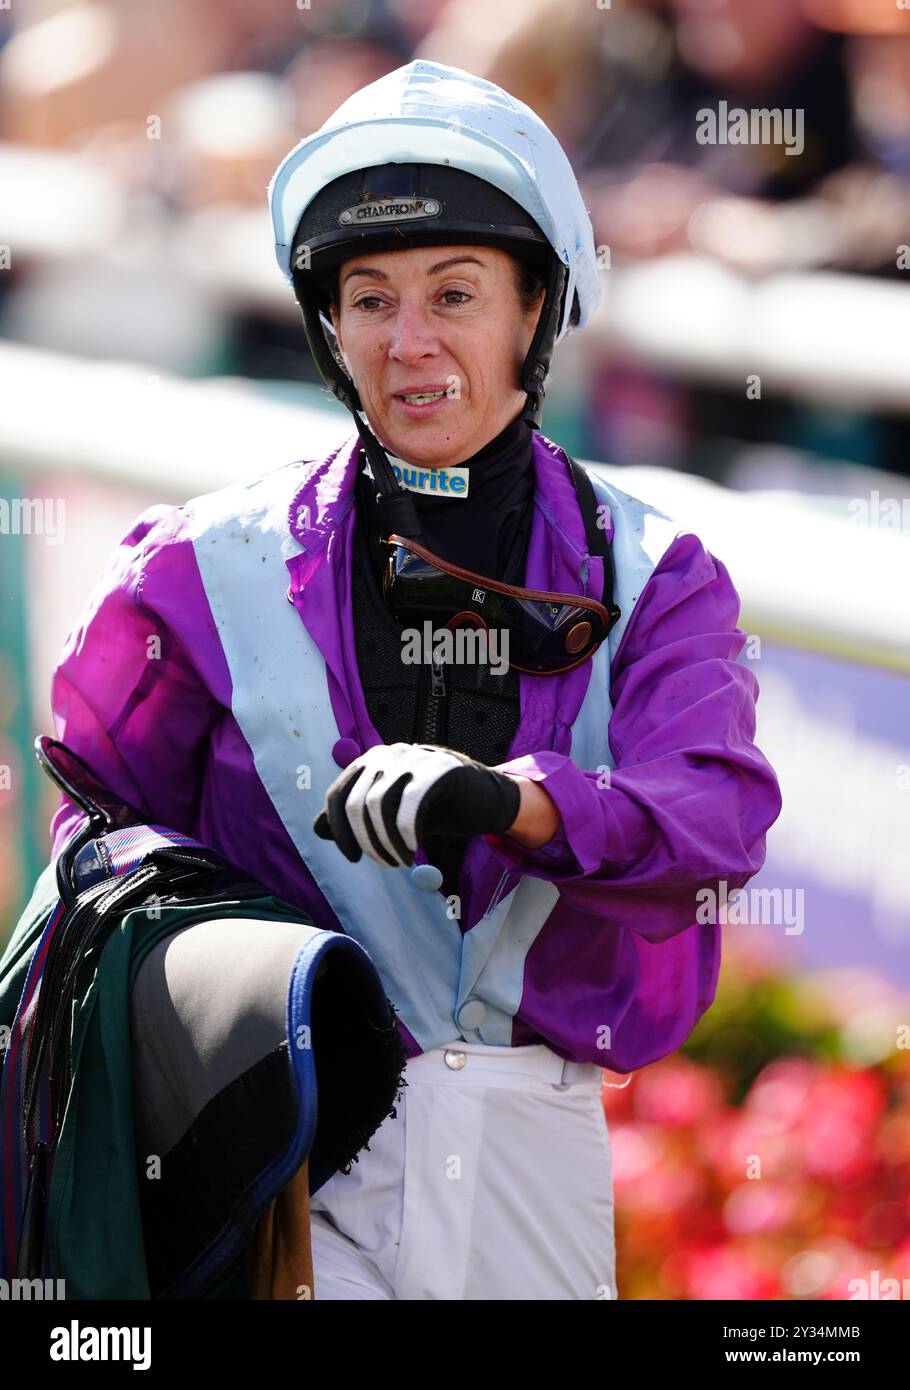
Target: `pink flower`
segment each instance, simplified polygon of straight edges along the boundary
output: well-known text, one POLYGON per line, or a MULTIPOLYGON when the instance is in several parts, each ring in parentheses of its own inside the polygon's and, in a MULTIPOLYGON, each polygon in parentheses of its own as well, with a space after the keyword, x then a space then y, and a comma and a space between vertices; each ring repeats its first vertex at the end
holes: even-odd
POLYGON ((752 1117, 763 1121, 770 1127, 787 1127, 797 1124, 805 1113, 812 1088, 815 1066, 810 1060, 787 1057, 776 1060, 768 1065, 754 1083, 746 1099, 744 1109, 752 1117))
POLYGON ((684 1278, 687 1297, 697 1300, 758 1300, 771 1297, 778 1291, 776 1279, 772 1272, 763 1270, 752 1261, 746 1251, 732 1246, 713 1245, 691 1251, 684 1263, 684 1278))
POLYGON ((641 1118, 669 1126, 691 1125, 702 1120, 722 1104, 723 1092, 718 1077, 706 1068, 679 1055, 644 1070, 638 1081, 635 1098, 635 1113, 641 1118))
POLYGON ((820 1177, 844 1181, 855 1180, 873 1171, 879 1161, 875 1147, 875 1127, 884 1109, 885 1099, 884 1082, 877 1072, 829 1068, 820 1072, 811 1089, 799 1129, 803 1157, 807 1171, 820 1177))
POLYGON ((644 1176, 664 1160, 664 1142, 660 1131, 655 1127, 632 1122, 613 1127, 610 1132, 613 1167, 613 1178, 615 1187, 618 1193, 639 1183, 644 1176))
POLYGON ((724 1117, 722 1122, 713 1119, 711 1128, 716 1131, 716 1139, 709 1151, 712 1167, 720 1180, 733 1187, 745 1180, 752 1181, 789 1177, 800 1168, 800 1149, 797 1135, 779 1128, 766 1116, 753 1116, 747 1108, 724 1117))
POLYGON ((670 1146, 657 1126, 632 1122, 614 1128, 611 1135, 614 1186, 617 1202, 625 1212, 646 1214, 653 1213, 669 1215, 693 1203, 700 1197, 706 1183, 702 1172, 686 1158, 678 1159, 672 1154, 670 1146))
POLYGON ((782 1058, 767 1066, 752 1087, 743 1110, 744 1119, 760 1126, 755 1132, 755 1153, 765 1152, 775 1130, 790 1134, 797 1145, 799 1166, 810 1174, 830 1180, 851 1181, 870 1173, 877 1164, 873 1132, 885 1106, 885 1083, 877 1072, 830 1065, 814 1064, 806 1059, 782 1058))
POLYGON ((799 1202, 798 1189, 794 1186, 766 1180, 745 1183, 733 1190, 725 1201, 723 1210, 725 1225, 732 1235, 764 1234, 779 1231, 786 1227, 798 1210, 799 1202))

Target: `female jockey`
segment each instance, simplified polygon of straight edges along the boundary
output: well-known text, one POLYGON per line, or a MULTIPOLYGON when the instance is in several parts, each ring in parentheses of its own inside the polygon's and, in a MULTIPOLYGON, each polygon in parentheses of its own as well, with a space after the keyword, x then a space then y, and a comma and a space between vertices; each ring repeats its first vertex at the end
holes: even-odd
MULTIPOLYGON (((353 935, 377 967, 409 1058, 401 1103, 348 1172, 337 1171, 311 1200, 316 1299, 591 1299, 616 1297, 610 1144, 599 1093, 604 1069, 627 1074, 677 1050, 713 1000, 720 961, 720 926, 698 914, 699 889, 743 886, 763 863, 766 833, 781 809, 775 775, 754 743, 757 680, 740 662, 739 600, 724 566, 661 512, 588 474, 539 431, 546 376, 555 343, 589 323, 601 297, 592 228, 565 152, 535 113, 489 81, 417 60, 357 92, 283 160, 268 188, 278 260, 298 299, 316 365, 357 428, 328 458, 308 458, 177 506, 154 506, 136 522, 69 641, 52 686, 57 735, 131 806, 202 841, 325 927, 353 935), (160 637, 160 659, 149 660, 149 637, 160 637)), ((64 801, 53 823, 57 850, 73 824, 74 807, 64 801)))

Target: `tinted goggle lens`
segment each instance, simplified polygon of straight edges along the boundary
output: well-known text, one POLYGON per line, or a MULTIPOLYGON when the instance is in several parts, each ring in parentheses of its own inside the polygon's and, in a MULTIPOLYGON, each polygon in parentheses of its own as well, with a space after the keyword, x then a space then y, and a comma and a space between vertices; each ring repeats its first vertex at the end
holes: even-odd
POLYGON ((429 621, 436 627, 474 626, 507 636, 508 664, 531 674, 558 674, 580 664, 595 652, 619 616, 618 607, 610 612, 597 601, 572 595, 542 592, 500 583, 450 564, 414 541, 392 535, 384 577, 384 596, 397 621, 409 623, 429 621))

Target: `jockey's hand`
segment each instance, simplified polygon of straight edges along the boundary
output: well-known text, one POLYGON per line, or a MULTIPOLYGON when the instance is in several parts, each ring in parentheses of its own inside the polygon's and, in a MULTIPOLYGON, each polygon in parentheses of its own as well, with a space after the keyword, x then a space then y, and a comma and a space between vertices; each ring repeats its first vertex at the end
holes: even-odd
POLYGON ((351 862, 358 862, 363 851, 382 866, 411 866, 415 850, 429 837, 444 835, 467 837, 489 833, 505 833, 517 818, 521 797, 517 781, 449 748, 400 742, 375 746, 349 764, 327 789, 323 809, 314 821, 314 830, 322 839, 333 840, 351 862))

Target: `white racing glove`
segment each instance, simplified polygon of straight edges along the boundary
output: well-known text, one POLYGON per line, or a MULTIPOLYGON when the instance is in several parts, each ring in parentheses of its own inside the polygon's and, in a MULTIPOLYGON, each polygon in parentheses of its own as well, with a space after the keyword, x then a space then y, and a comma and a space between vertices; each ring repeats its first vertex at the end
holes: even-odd
POLYGON ((357 862, 364 852, 382 866, 411 866, 414 853, 426 838, 447 834, 466 837, 507 831, 519 813, 520 789, 517 781, 449 748, 400 742, 375 746, 349 764, 327 789, 323 808, 313 823, 319 837, 333 841, 351 862, 357 862))

